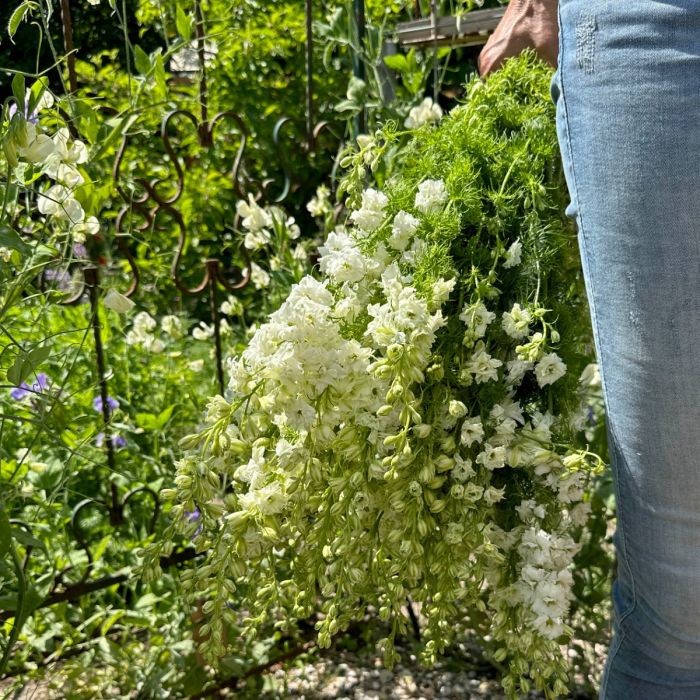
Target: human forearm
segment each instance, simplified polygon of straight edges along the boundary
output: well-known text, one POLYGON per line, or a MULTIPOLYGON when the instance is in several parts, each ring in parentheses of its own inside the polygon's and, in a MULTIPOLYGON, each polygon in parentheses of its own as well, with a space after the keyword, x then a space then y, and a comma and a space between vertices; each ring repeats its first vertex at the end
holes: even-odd
POLYGON ((558 52, 558 0, 511 0, 501 21, 483 49, 479 58, 479 69, 482 76, 498 69, 507 58, 518 54, 526 48, 534 48, 542 59, 554 66, 557 62, 558 52))

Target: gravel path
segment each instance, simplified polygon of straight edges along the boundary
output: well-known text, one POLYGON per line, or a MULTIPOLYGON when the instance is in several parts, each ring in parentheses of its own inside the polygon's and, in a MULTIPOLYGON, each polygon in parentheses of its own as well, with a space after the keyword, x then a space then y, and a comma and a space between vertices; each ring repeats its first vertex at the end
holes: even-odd
MULTIPOLYGON (((351 652, 339 651, 328 657, 287 670, 279 669, 270 673, 266 680, 266 688, 259 696, 261 700, 404 700, 506 700, 494 668, 485 666, 469 669, 473 664, 467 661, 447 660, 430 669, 421 668, 413 654, 402 654, 408 662, 396 665, 392 672, 382 667, 380 656, 364 656, 351 652)), ((580 688, 569 700, 595 700, 590 686, 579 673, 576 679, 580 688)), ((595 686, 606 651, 604 647, 597 645, 593 651, 599 662, 593 673, 593 685, 595 686)), ((542 698, 545 696, 532 692, 527 698, 542 698)))

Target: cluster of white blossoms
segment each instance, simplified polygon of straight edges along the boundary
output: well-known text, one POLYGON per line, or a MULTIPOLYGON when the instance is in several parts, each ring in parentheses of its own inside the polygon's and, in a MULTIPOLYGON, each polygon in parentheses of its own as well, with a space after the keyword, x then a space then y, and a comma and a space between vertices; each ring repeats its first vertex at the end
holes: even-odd
MULTIPOLYGON (((511 649, 521 643, 506 635, 508 615, 529 627, 521 654, 559 654, 556 640, 564 634, 572 583, 569 567, 577 548, 568 531, 585 520, 585 472, 574 470, 582 458, 560 453, 554 443, 559 417, 544 409, 547 392, 568 370, 554 349, 559 339, 542 307, 526 301, 505 305, 500 292, 488 280, 426 273, 435 222, 449 210, 450 196, 444 180, 426 179, 416 185, 412 200, 398 207, 387 193, 368 187, 346 225, 336 226, 319 250, 321 280, 309 275, 293 286, 286 302, 253 332, 246 350, 230 360, 228 394, 211 399, 203 432, 184 443, 198 448, 179 462, 174 513, 184 532, 194 531, 187 514, 198 508, 212 555, 207 572, 224 567, 233 578, 264 570, 252 562, 275 553, 281 539, 299 574, 293 614, 301 614, 314 604, 315 581, 329 601, 393 595, 398 609, 407 595, 425 601, 424 612, 443 634, 437 585, 446 604, 472 591, 494 614, 493 634, 511 649), (233 481, 233 492, 222 502, 216 486, 225 478, 233 481), (495 522, 515 518, 508 530, 495 522), (523 380, 530 374, 533 379, 522 394, 523 380), (447 348, 455 365, 444 362, 447 348)), ((252 241, 263 241, 271 217, 251 199, 238 207, 252 241)), ((338 602, 326 607, 319 638, 323 645, 344 622, 338 602)), ((502 269, 519 265, 522 247, 517 240, 498 254, 502 269)), ((231 589, 210 574, 202 574, 224 599, 231 589)), ((145 321, 130 332, 142 336, 153 330, 145 321)))
POLYGON ((249 193, 247 201, 241 200, 237 203, 236 212, 240 219, 241 225, 245 232, 244 246, 250 250, 259 250, 272 242, 275 229, 283 229, 287 237, 293 240, 299 238, 301 231, 293 216, 288 218, 281 208, 276 206, 262 207, 257 203, 253 195, 249 193))
POLYGON ((39 213, 66 227, 75 243, 84 243, 88 237, 100 234, 100 225, 96 216, 87 216, 80 201, 75 197, 75 189, 86 181, 78 166, 88 162, 88 149, 84 142, 72 138, 67 127, 60 127, 53 136, 45 132, 40 123, 39 115, 42 111, 51 109, 54 105, 54 98, 48 90, 42 89, 40 97, 30 112, 30 104, 34 99, 31 88, 25 93, 23 109, 14 103, 8 112, 9 126, 3 140, 3 149, 9 165, 16 169, 23 176, 25 167, 30 166, 49 178, 54 183, 37 193, 37 208, 39 213))
POLYGON ((412 108, 404 122, 404 126, 409 129, 413 129, 418 128, 426 124, 437 122, 442 118, 443 112, 440 106, 436 103, 430 97, 426 97, 418 106, 412 108))

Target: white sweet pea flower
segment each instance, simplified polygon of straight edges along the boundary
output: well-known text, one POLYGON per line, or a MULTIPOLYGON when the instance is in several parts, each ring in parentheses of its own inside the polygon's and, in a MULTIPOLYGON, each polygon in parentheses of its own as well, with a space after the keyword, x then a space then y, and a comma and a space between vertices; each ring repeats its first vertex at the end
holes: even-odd
POLYGON ((63 162, 69 164, 79 164, 86 163, 88 159, 88 153, 86 145, 81 140, 72 140, 68 129, 62 126, 53 137, 54 145, 56 153, 63 162))
POLYGON ((183 333, 182 324, 179 318, 174 315, 166 315, 161 318, 161 328, 169 337, 176 339, 182 337, 183 333))
POLYGON ((88 236, 94 236, 100 234, 100 224, 97 218, 93 216, 89 216, 86 220, 76 223, 73 227, 71 231, 73 239, 76 243, 84 243, 88 236))
POLYGON ((214 335, 215 330, 213 325, 209 325, 204 323, 205 322, 200 322, 197 327, 194 328, 192 332, 193 337, 197 340, 206 340, 210 338, 214 335))
POLYGON ((411 109, 407 118, 405 119, 404 126, 409 129, 419 128, 425 124, 439 121, 443 115, 443 111, 437 103, 434 103, 432 98, 426 97, 419 105, 411 109))
POLYGON ((262 289, 268 287, 271 279, 269 273, 265 271, 262 267, 253 262, 251 265, 251 281, 255 289, 262 289))
POLYGON ((330 200, 330 191, 326 185, 320 185, 316 191, 316 195, 307 203, 306 208, 313 217, 323 217, 332 212, 333 209, 330 200))
POLYGON ((17 152, 23 159, 31 163, 36 164, 45 162, 55 151, 55 145, 53 140, 47 135, 37 130, 36 126, 30 122, 26 122, 26 141, 25 145, 17 147, 17 152))
POLYGON ((104 307, 112 310, 120 314, 124 314, 130 311, 136 304, 130 299, 112 288, 110 288, 105 295, 103 302, 104 307))
POLYGON ((45 192, 39 195, 37 205, 39 212, 44 215, 51 215, 61 220, 65 220, 75 224, 82 222, 85 216, 81 205, 72 195, 70 191, 62 185, 54 185, 45 192))

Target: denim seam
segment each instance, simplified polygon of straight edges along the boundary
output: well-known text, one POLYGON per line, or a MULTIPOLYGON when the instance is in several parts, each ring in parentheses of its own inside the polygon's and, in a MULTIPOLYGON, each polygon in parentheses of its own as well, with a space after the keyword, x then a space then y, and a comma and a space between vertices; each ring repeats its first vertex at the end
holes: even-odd
POLYGON ((619 628, 619 631, 614 640, 614 646, 611 650, 606 663, 606 671, 603 685, 599 691, 599 700, 606 700, 607 691, 609 684, 612 667, 614 661, 620 650, 625 637, 625 631, 619 628))
MULTIPOLYGON (((571 171, 573 188, 581 233, 581 239, 584 247, 583 254, 588 256, 588 247, 579 195, 571 141, 571 132, 569 120, 569 113, 566 101, 564 81, 564 66, 563 53, 564 43, 561 16, 561 3, 558 7, 559 33, 559 78, 560 98, 562 102, 562 111, 565 130, 565 138, 571 171)), ((632 606, 619 617, 618 624, 622 634, 622 624, 637 607, 637 596, 634 576, 628 559, 629 551, 625 529, 622 527, 622 538, 624 549, 622 559, 629 575, 632 597, 632 606)), ((618 439, 612 421, 608 417, 608 422, 612 438, 616 443, 616 447, 621 463, 622 468, 631 476, 618 439)), ((591 317, 596 333, 600 338, 600 333, 596 311, 594 295, 591 293, 590 304, 591 317)), ((604 388, 603 372, 601 370, 601 379, 604 388)), ((602 366, 602 356, 597 359, 602 366)))

